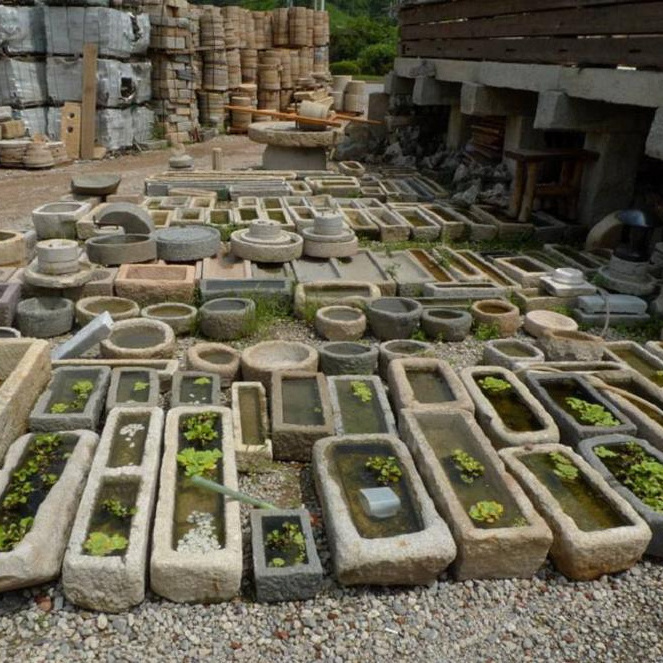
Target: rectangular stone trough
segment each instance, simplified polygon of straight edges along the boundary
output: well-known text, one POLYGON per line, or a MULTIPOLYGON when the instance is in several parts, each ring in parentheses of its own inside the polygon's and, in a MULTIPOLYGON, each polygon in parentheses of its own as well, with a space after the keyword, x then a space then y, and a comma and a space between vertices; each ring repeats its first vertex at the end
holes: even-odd
POLYGON ((173 377, 170 404, 171 408, 189 405, 221 405, 220 378, 219 374, 196 371, 177 371, 173 377))
POLYGON ((376 376, 331 376, 327 378, 333 414, 335 431, 335 435, 362 434, 381 434, 397 435, 396 425, 386 392, 380 378, 376 376))
POLYGON ((340 278, 340 274, 337 264, 332 260, 305 257, 292 261, 291 266, 297 282, 302 283, 308 283, 322 281, 332 281, 340 278))
POLYGON ((473 281, 477 281, 486 282, 486 277, 484 273, 456 251, 448 247, 442 247, 431 251, 432 256, 436 259, 439 264, 444 266, 447 271, 457 280, 462 282, 473 281))
POLYGON ((422 294, 424 284, 436 281, 436 277, 423 267, 421 263, 407 251, 394 251, 388 255, 376 254, 376 257, 383 270, 396 282, 398 295, 408 297, 418 296, 422 294))
POLYGON ((388 372, 388 380, 390 395, 400 422, 402 412, 406 409, 421 411, 438 411, 463 409, 473 414, 475 409, 474 404, 462 382, 448 363, 434 358, 396 358, 389 363, 388 372))
POLYGON ((50 379, 51 373, 50 347, 47 341, 41 340, 21 338, 17 339, 5 339, 0 342, 0 463, 9 445, 19 436, 27 430, 29 414, 50 379))
POLYGON ((86 368, 70 367, 57 368, 53 373, 52 379, 48 387, 39 398, 29 417, 29 425, 32 431, 54 431, 84 429, 97 430, 104 408, 110 376, 110 369, 103 366, 86 368), (93 388, 84 402, 79 406, 74 406, 77 396, 75 388, 80 382, 93 382, 93 388))
POLYGON ((404 410, 402 420, 403 439, 411 452, 418 470, 440 513, 448 523, 458 547, 458 555, 453 565, 454 576, 459 579, 488 578, 531 577, 543 565, 552 541, 552 534, 543 520, 536 512, 516 481, 506 473, 502 462, 470 412, 463 410, 427 411, 404 410), (482 519, 481 514, 475 512, 477 505, 487 502, 497 503, 503 510, 491 521, 482 519), (474 474, 464 475, 462 464, 454 458, 460 451, 481 465, 474 474))
POLYGON ((257 600, 261 602, 270 602, 304 600, 313 598, 322 588, 323 571, 317 552, 310 522, 310 515, 307 510, 253 509, 250 514, 253 567, 257 600), (281 531, 284 524, 296 525, 303 535, 305 543, 304 560, 290 565, 284 557, 279 558, 287 562, 285 566, 277 566, 269 562, 280 554, 266 545, 266 539, 270 532, 281 531))
POLYGON ((160 391, 159 386, 159 376, 156 370, 148 368, 121 368, 112 369, 106 404, 106 411, 110 412, 114 407, 154 407, 158 405, 160 391))
POLYGON ((230 253, 220 252, 217 256, 213 257, 204 258, 202 262, 202 278, 206 280, 211 279, 244 279, 252 277, 251 266, 250 261, 240 259, 230 253))
MULTIPOLYGON (((0 553, 0 591, 12 590, 54 580, 59 574, 69 535, 99 437, 92 432, 83 430, 59 433, 62 447, 71 453, 54 485, 41 496, 41 501, 30 510, 34 520, 29 530, 12 549, 0 553)), ((0 472, 0 495, 3 502, 7 495, 7 489, 15 471, 21 468, 34 447, 38 435, 29 434, 21 437, 12 444, 5 458, 4 466, 0 472)), ((8 511, 3 508, 1 521, 4 526, 8 511)))
POLYGON ((331 402, 325 376, 321 373, 312 373, 299 371, 273 372, 271 387, 271 403, 273 454, 275 460, 310 462, 312 447, 316 440, 333 434, 334 426, 331 402))
POLYGON ((426 212, 415 206, 411 207, 399 208, 398 212, 405 220, 411 228, 411 236, 414 241, 434 241, 438 239, 441 231, 440 226, 432 220, 426 212))
POLYGON ((650 556, 663 557, 663 512, 647 504, 628 487, 614 475, 610 468, 611 458, 602 458, 597 453, 597 447, 603 447, 614 453, 619 453, 620 449, 628 444, 634 444, 641 448, 646 454, 644 461, 648 463, 653 462, 663 465, 663 453, 645 440, 622 435, 606 435, 584 440, 580 443, 578 450, 580 454, 607 482, 618 494, 626 500, 645 521, 651 530, 652 537, 646 552, 650 556))
POLYGON ((496 366, 467 367, 460 372, 460 377, 475 405, 477 420, 484 431, 498 449, 505 447, 530 444, 557 443, 560 439, 559 431, 553 419, 539 401, 535 399, 525 385, 510 370, 496 366), (487 378, 493 378, 500 381, 496 389, 505 388, 501 391, 483 386, 479 383, 487 378))
POLYGON ((541 294, 541 290, 538 288, 525 288, 521 290, 517 290, 513 292, 513 303, 518 306, 522 312, 526 313, 536 310, 554 310, 560 307, 565 307, 571 310, 576 304, 577 297, 560 297, 552 295, 541 294))
POLYGON ((436 579, 456 557, 456 547, 448 527, 439 515, 420 478, 406 446, 395 436, 377 435, 334 436, 316 442, 313 454, 313 471, 317 495, 320 501, 337 580, 342 584, 411 585, 428 584, 436 579), (368 514, 362 504, 362 490, 380 487, 373 472, 365 464, 375 457, 392 458, 401 475, 387 485, 396 495, 399 503, 394 513, 381 518, 368 514))
POLYGON ((312 283, 300 283, 295 287, 294 302, 294 311, 297 316, 304 317, 319 308, 332 305, 349 305, 364 308, 367 304, 381 296, 379 288, 375 285, 366 281, 319 281, 312 283))
POLYGON ((454 209, 448 206, 434 203, 425 203, 420 206, 426 210, 430 218, 441 227, 440 236, 440 241, 449 241, 462 239, 466 231, 466 226, 461 217, 454 209))
POLYGON ((283 305, 289 305, 292 299, 292 283, 290 279, 280 279, 276 278, 266 279, 219 279, 214 278, 210 279, 202 279, 199 284, 201 297, 203 302, 219 298, 231 297, 250 298, 256 300, 263 298, 268 298, 283 305))
POLYGON ((235 451, 238 462, 249 462, 259 458, 272 460, 273 454, 265 387, 261 382, 236 382, 232 383, 231 392, 232 415, 235 447, 235 451))
POLYGON ((515 240, 524 238, 531 236, 534 230, 531 223, 524 223, 510 218, 494 208, 486 206, 472 205, 468 211, 468 215, 473 221, 491 223, 497 227, 497 235, 500 239, 509 240, 515 240))
POLYGON ((411 227, 396 211, 384 208, 367 209, 369 218, 377 225, 380 231, 380 238, 382 242, 400 242, 409 240, 411 231, 411 227))
MULTIPOLYGON (((379 288, 382 296, 395 296, 397 287, 393 279, 387 274, 379 263, 372 251, 368 250, 360 249, 353 257, 332 259, 335 268, 339 274, 342 280, 355 281, 363 281, 372 283, 379 288)), ((319 276, 318 278, 314 280, 320 280, 319 276)))
POLYGON ((651 382, 659 389, 663 388, 663 358, 653 354, 634 341, 617 341, 606 343, 604 358, 608 360, 622 362, 651 382))
POLYGON ((512 257, 503 257, 495 259, 495 265, 501 269, 504 273, 518 282, 524 288, 539 288, 540 278, 550 273, 551 268, 535 259, 525 256, 520 255, 512 257))
POLYGON ((116 408, 109 417, 103 432, 76 518, 63 563, 62 579, 65 596, 73 603, 89 609, 111 612, 120 612, 140 603, 145 596, 147 561, 150 539, 150 528, 157 489, 163 425, 163 411, 158 408, 116 408), (126 541, 123 548, 118 547, 107 554, 93 555, 86 550, 86 544, 93 541, 90 535, 99 531, 114 539, 122 535, 126 541), (113 516, 103 505, 108 500, 118 500, 121 506, 136 510, 125 517, 113 516), (134 424, 133 432, 128 432, 123 427, 134 424))
POLYGON ((520 285, 515 280, 508 276, 495 266, 473 251, 467 250, 456 251, 458 255, 464 258, 480 271, 484 273, 488 280, 492 281, 498 285, 505 288, 509 291, 520 288, 520 285))
POLYGON ((380 230, 376 223, 371 218, 366 210, 358 209, 353 209, 343 208, 342 211, 345 221, 349 228, 354 231, 357 236, 375 240, 380 240, 380 230))
POLYGON ((168 413, 165 434, 165 444, 160 477, 160 489, 153 531, 150 571, 151 589, 156 593, 175 602, 216 602, 230 599, 239 593, 242 573, 242 540, 239 502, 191 484, 178 467, 177 454, 191 444, 182 436, 181 427, 186 417, 207 412, 218 414, 217 427, 218 436, 211 447, 222 451, 222 457, 218 460, 216 473, 209 478, 234 490, 238 490, 238 484, 233 437, 232 416, 229 408, 213 406, 185 406, 171 409, 168 413))
POLYGON ((434 298, 440 300, 440 302, 452 299, 470 299, 474 300, 487 299, 499 299, 504 298, 507 293, 505 288, 490 281, 481 282, 477 281, 464 283, 462 282, 436 282, 426 283, 423 287, 423 292, 424 296, 434 298))
POLYGON ((591 580, 607 573, 616 573, 632 567, 645 552, 651 539, 651 530, 626 500, 616 493, 594 468, 566 446, 551 444, 532 448, 518 447, 503 449, 499 453, 508 470, 519 482, 552 531, 553 539, 550 555, 557 569, 569 578, 576 580, 591 580))
POLYGON ((538 373, 533 370, 526 373, 524 380, 532 393, 541 403, 545 409, 553 418, 559 429, 561 443, 576 446, 581 440, 599 435, 612 433, 635 434, 636 426, 631 420, 603 396, 581 375, 569 373, 562 376, 548 373, 538 373), (568 397, 577 398, 591 405, 600 405, 616 421, 618 425, 603 425, 580 421, 566 401, 568 397))
POLYGON ((131 299, 142 306, 165 302, 178 302, 190 304, 194 302, 195 288, 195 267, 187 265, 169 265, 155 264, 149 265, 125 264, 119 267, 115 281, 115 291, 117 296, 131 299))
POLYGON ((445 283, 450 283, 456 280, 452 274, 445 268, 441 265, 435 255, 422 249, 409 249, 409 255, 415 259, 421 266, 435 278, 436 282, 445 283))

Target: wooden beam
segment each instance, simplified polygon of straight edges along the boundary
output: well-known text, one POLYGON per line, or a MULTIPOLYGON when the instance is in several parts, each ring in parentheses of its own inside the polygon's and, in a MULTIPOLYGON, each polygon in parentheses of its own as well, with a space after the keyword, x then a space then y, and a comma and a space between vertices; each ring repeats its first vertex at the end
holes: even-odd
POLYGON ((61 113, 61 123, 60 140, 64 143, 67 154, 71 159, 80 159, 81 133, 81 103, 66 102, 63 107, 61 113))
POLYGON ((93 43, 85 43, 83 51, 83 70, 81 116, 81 158, 87 160, 94 158, 95 137, 96 129, 96 108, 97 86, 97 65, 98 45, 93 43))

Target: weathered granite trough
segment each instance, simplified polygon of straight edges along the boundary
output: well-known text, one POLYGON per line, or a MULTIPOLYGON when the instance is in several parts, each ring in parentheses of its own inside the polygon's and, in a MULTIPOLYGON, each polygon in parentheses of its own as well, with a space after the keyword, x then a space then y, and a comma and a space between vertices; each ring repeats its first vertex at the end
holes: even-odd
POLYGON ((151 587, 154 592, 170 600, 180 602, 214 602, 230 599, 239 593, 242 571, 242 541, 239 503, 192 484, 177 458, 184 449, 192 446, 192 442, 184 437, 186 422, 189 417, 212 413, 215 417, 214 429, 217 435, 206 448, 223 453, 207 477, 234 490, 238 489, 232 426, 232 415, 228 408, 213 406, 188 406, 171 409, 167 416, 164 451, 160 479, 160 490, 153 531, 153 547, 150 565, 151 587), (196 533, 202 541, 197 546, 194 540, 196 533))
POLYGON ((333 434, 334 429, 332 409, 325 377, 322 373, 299 371, 278 372, 272 374, 271 402, 273 453, 275 460, 310 462, 312 446, 316 440, 333 434))
POLYGON ((561 573, 575 580, 592 580, 604 574, 626 570, 635 564, 645 552, 651 539, 651 530, 626 500, 617 494, 594 468, 564 445, 549 444, 532 447, 513 447, 499 452, 509 472, 518 480, 539 513, 543 516, 553 533, 553 542, 550 552, 553 562, 561 573))
POLYGON ((290 510, 270 509, 266 510, 254 509, 250 512, 253 566, 257 600, 263 602, 293 601, 313 598, 322 587, 323 570, 316 549, 310 522, 310 514, 306 509, 290 510), (287 546, 282 543, 283 551, 267 541, 270 533, 283 531, 284 526, 295 527, 304 539, 303 551, 294 545, 287 546))
POLYGON ((327 378, 333 414, 336 435, 368 434, 381 434, 398 435, 392 411, 383 384, 377 376, 367 375, 338 375, 327 378))
POLYGON ((454 574, 458 579, 481 578, 529 577, 535 574, 544 562, 552 541, 552 534, 514 479, 505 472, 503 464, 489 441, 478 427, 471 413, 464 410, 426 411, 405 410, 402 417, 403 438, 413 457, 418 470, 440 513, 448 523, 458 547, 458 555, 453 565, 454 574))
POLYGON ((320 501, 337 579, 341 584, 418 585, 433 582, 456 556, 456 546, 446 524, 439 516, 417 472, 407 448, 397 437, 377 434, 325 438, 316 442, 313 453, 313 470, 317 494, 320 501), (398 506, 394 513, 383 518, 374 515, 377 505, 362 491, 381 487, 390 488, 398 499, 398 506), (387 486, 380 486, 366 463, 381 456, 400 471, 400 475, 387 486))
POLYGON ((484 346, 483 353, 483 363, 487 365, 499 366, 511 370, 518 368, 526 368, 528 364, 545 362, 545 357, 542 351, 530 343, 517 339, 496 339, 487 341, 484 346))
POLYGON ((122 367, 112 369, 109 389, 106 401, 106 411, 110 412, 115 407, 154 407, 158 405, 160 391, 158 374, 156 370, 148 368, 126 368, 122 367))
POLYGON ((294 312, 300 317, 305 317, 307 313, 312 312, 320 308, 334 305, 353 306, 364 308, 371 302, 381 296, 380 290, 376 285, 366 282, 337 281, 325 282, 320 281, 312 283, 301 283, 296 286, 294 296, 294 312))
POLYGON ((634 341, 617 341, 605 343, 605 353, 604 358, 609 360, 620 361, 631 367, 631 369, 639 373, 645 378, 649 380, 658 388, 663 388, 663 358, 654 355, 634 341))
POLYGON ((388 370, 388 380, 390 393, 399 421, 404 409, 434 411, 464 409, 474 414, 475 406, 465 387, 449 364, 438 359, 411 357, 391 360, 388 370))
POLYGON ((221 383, 219 374, 199 371, 177 371, 173 376, 171 391, 171 408, 189 405, 221 405, 221 383))
POLYGON ((663 557, 663 494, 660 490, 660 480, 655 479, 656 473, 663 470, 663 452, 655 448, 645 440, 622 435, 607 435, 583 440, 577 449, 580 454, 607 482, 610 486, 630 504, 647 523, 652 532, 652 538, 645 553, 658 557, 663 557), (628 453, 629 445, 635 445, 636 454, 628 453), (623 452, 627 452, 622 463, 619 457, 623 452), (635 465, 637 469, 631 474, 627 471, 635 465))
POLYGON ((140 314, 140 307, 132 300, 119 297, 105 296, 92 296, 81 299, 76 302, 75 309, 76 322, 82 326, 90 322, 97 316, 107 311, 114 321, 124 320, 130 318, 137 318, 140 314))
POLYGON ((524 380, 532 393, 541 403, 547 412, 553 418, 559 429, 561 442, 573 446, 583 439, 609 433, 635 434, 636 430, 635 424, 617 408, 600 394, 583 376, 571 373, 560 375, 530 371, 525 374, 524 380))
POLYGON ((435 348, 433 344, 421 341, 405 339, 397 339, 381 343, 379 347, 379 373, 382 378, 386 380, 388 376, 388 369, 389 365, 394 359, 419 357, 420 358, 435 357, 435 348))
POLYGON ((145 596, 147 558, 150 539, 150 525, 156 496, 164 412, 158 408, 124 410, 118 407, 111 414, 105 427, 75 521, 63 564, 62 579, 64 591, 68 600, 85 608, 110 612, 121 612, 141 602, 145 596), (137 424, 133 417, 144 416, 143 429, 132 436, 142 440, 142 452, 140 462, 124 462, 138 459, 130 454, 126 456, 121 455, 122 448, 128 445, 122 432, 124 424, 123 415, 131 418, 131 423, 137 424))
POLYGON ((19 339, 3 339, 0 343, 0 461, 2 460, 9 445, 28 429, 28 417, 39 396, 51 378, 51 367, 50 350, 48 342, 41 340, 17 338, 19 339))
POLYGON ((154 320, 162 322, 170 326, 176 336, 184 335, 188 335, 195 332, 198 310, 194 307, 187 304, 165 302, 158 304, 153 304, 142 309, 139 315, 148 320, 154 320))
POLYGON ((273 454, 265 388, 261 382, 233 382, 231 390, 231 396, 233 427, 235 444, 235 450, 238 461, 250 461, 256 458, 265 458, 271 461, 273 454))
POLYGON ((100 366, 92 368, 64 367, 56 369, 53 373, 52 379, 48 387, 40 397, 30 415, 29 424, 31 430, 44 432, 82 429, 93 430, 97 429, 104 408, 107 389, 110 379, 110 368, 100 366))
POLYGON ((156 319, 140 318, 132 318, 115 323, 108 338, 101 342, 100 347, 102 357, 122 359, 135 359, 168 358, 172 357, 176 346, 175 333, 169 325, 156 319))
POLYGON ((477 420, 496 448, 529 444, 552 443, 560 442, 559 431, 553 419, 539 402, 532 395, 524 384, 509 370, 495 366, 467 367, 461 371, 460 377, 475 404, 477 420))
POLYGON ((317 333, 326 340, 333 341, 357 341, 362 337, 366 329, 367 322, 365 314, 357 308, 348 306, 326 306, 318 309, 315 316, 315 328, 317 333))
POLYGON ((200 329, 205 336, 216 341, 232 341, 249 334, 256 315, 256 306, 253 300, 238 298, 221 298, 208 301, 199 309, 199 319, 200 329))
POLYGON ((96 447, 99 436, 91 432, 80 430, 46 436, 35 434, 23 435, 12 445, 6 456, 4 465, 0 473, 0 494, 2 501, 0 524, 6 533, 12 523, 17 523, 19 531, 24 530, 24 534, 13 540, 5 538, 0 549, 0 592, 38 584, 55 579, 59 574, 70 531, 96 447), (27 504, 17 505, 11 509, 6 506, 8 498, 17 486, 10 491, 10 486, 16 481, 14 473, 25 468, 28 461, 35 459, 35 452, 51 446, 50 439, 56 444, 47 469, 56 482, 52 484, 34 476, 30 482, 34 490, 27 504), (64 453, 72 453, 66 461, 63 457, 64 453), (31 522, 25 522, 22 518, 29 518, 31 522))

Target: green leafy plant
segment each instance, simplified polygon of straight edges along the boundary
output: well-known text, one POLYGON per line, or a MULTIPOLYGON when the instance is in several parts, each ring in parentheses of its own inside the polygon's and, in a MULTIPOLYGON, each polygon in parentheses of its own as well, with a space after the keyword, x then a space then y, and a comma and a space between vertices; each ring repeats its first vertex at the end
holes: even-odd
POLYGON ((488 324, 484 323, 481 323, 476 326, 474 333, 475 338, 480 341, 485 341, 500 338, 500 331, 499 326, 495 323, 488 324))
POLYGON ((601 459, 614 458, 620 457, 618 453, 602 445, 593 448, 594 454, 601 459))
POLYGON ((119 519, 126 519, 131 517, 136 514, 137 509, 123 504, 120 500, 111 498, 112 499, 107 499, 101 502, 101 508, 119 519))
POLYGON ((28 481, 18 482, 20 481, 12 481, 2 503, 2 508, 8 510, 15 509, 28 502, 30 496, 34 490, 34 487, 32 483, 28 481))
POLYGON ((512 385, 508 381, 488 375, 487 377, 477 380, 477 382, 481 388, 491 394, 498 394, 503 393, 512 389, 512 385))
POLYGON ((503 505, 495 501, 480 501, 469 508, 469 515, 474 521, 481 522, 493 523, 500 519, 504 511, 503 505))
POLYGON ((201 376, 201 377, 196 378, 193 383, 195 385, 206 385, 211 384, 212 380, 209 378, 205 376, 201 376))
POLYGON ((58 478, 57 474, 52 473, 48 473, 40 475, 40 478, 44 486, 49 488, 53 486, 57 482, 58 478))
POLYGON ((186 417, 182 425, 183 435, 187 441, 197 443, 204 447, 210 442, 218 438, 218 433, 215 428, 218 418, 218 414, 214 412, 203 412, 203 413, 186 417))
POLYGON ((553 473, 562 480, 571 481, 575 480, 579 474, 579 470, 568 457, 561 453, 554 452, 549 453, 549 457, 554 463, 553 473))
POLYGON ((352 394, 357 398, 363 403, 370 403, 373 397, 373 393, 370 387, 365 382, 359 381, 352 381, 351 386, 352 394))
POLYGON ((485 468, 479 461, 469 454, 459 449, 455 449, 452 453, 451 457, 456 468, 461 472, 460 476, 462 481, 469 484, 484 474, 485 468))
POLYGON ((597 403, 591 403, 579 398, 570 396, 565 398, 565 402, 571 410, 575 413, 578 420, 583 423, 595 426, 612 427, 620 425, 620 421, 613 416, 605 407, 597 403))
POLYGON ((132 390, 135 392, 139 392, 147 390, 149 387, 149 382, 139 381, 135 381, 137 382, 134 382, 132 390))
POLYGON ((306 544, 304 535, 300 528, 299 524, 285 521, 282 525, 280 529, 275 529, 269 532, 265 538, 265 542, 267 550, 276 551, 282 554, 271 559, 268 565, 273 567, 286 566, 286 559, 292 559, 292 565, 304 563, 306 559, 306 544))
POLYGON ((83 545, 84 550, 89 554, 93 556, 107 556, 114 552, 126 550, 128 543, 127 538, 119 534, 115 534, 109 535, 103 532, 96 531, 90 533, 83 545))
POLYGON ((71 390, 75 398, 68 402, 64 401, 53 403, 48 411, 52 414, 62 414, 71 411, 79 411, 84 408, 94 388, 94 383, 89 380, 79 380, 72 385, 71 390))
POLYGON ((180 466, 184 468, 185 477, 202 476, 209 476, 213 475, 217 468, 218 460, 222 457, 222 453, 219 449, 203 450, 197 450, 192 447, 186 447, 177 456, 177 461, 180 466))
POLYGON ((29 516, 20 519, 18 522, 14 522, 4 525, 0 525, 0 552, 7 552, 12 550, 22 541, 25 536, 32 528, 34 521, 33 517, 29 516))
POLYGON ((402 475, 402 471, 396 458, 392 456, 371 456, 366 462, 365 467, 373 471, 376 481, 382 485, 398 482, 402 475))
POLYGON ((69 407, 68 403, 59 402, 55 402, 57 403, 52 404, 49 410, 51 414, 62 414, 68 411, 69 407))
POLYGON ((410 339, 413 340, 420 341, 424 342, 427 341, 427 337, 425 333, 422 329, 417 329, 411 334, 410 339))

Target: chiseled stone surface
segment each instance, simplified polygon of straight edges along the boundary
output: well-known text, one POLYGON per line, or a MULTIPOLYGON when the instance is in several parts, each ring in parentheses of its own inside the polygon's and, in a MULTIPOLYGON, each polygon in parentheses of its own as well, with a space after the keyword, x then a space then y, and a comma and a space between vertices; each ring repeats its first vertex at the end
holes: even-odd
POLYGON ((360 584, 405 585, 429 584, 455 559, 457 549, 447 525, 438 514, 417 472, 409 452, 404 444, 395 437, 383 435, 356 435, 321 439, 315 445, 313 452, 313 470, 317 494, 321 503, 326 531, 331 550, 336 577, 342 585, 360 584), (422 519, 422 530, 394 537, 369 539, 361 537, 350 515, 344 492, 331 458, 334 448, 347 444, 387 443, 391 449, 409 483, 414 504, 422 519))
MULTIPOLYGON (((91 463, 97 446, 98 436, 90 431, 78 430, 60 434, 78 438, 74 449, 57 481, 37 510, 32 528, 14 549, 0 554, 0 590, 4 591, 39 584, 56 578, 59 574, 69 535, 91 463)), ((10 447, 0 474, 0 493, 4 492, 14 472, 20 464, 35 435, 29 434, 21 437, 10 447)))
POLYGON ((133 300, 141 306, 165 302, 181 302, 189 304, 194 303, 195 287, 195 267, 186 265, 137 265, 125 264, 120 267, 117 273, 115 281, 115 291, 118 296, 133 300))
POLYGON ((533 449, 515 447, 501 450, 499 453, 508 470, 519 482, 539 513, 543 516, 553 533, 553 541, 550 552, 554 564, 564 575, 575 580, 591 580, 607 573, 614 573, 628 569, 636 563, 645 552, 652 536, 648 525, 627 502, 613 490, 597 471, 565 445, 550 444, 537 446, 533 449), (598 494, 597 498, 610 506, 623 521, 623 525, 600 530, 586 531, 579 528, 575 522, 563 509, 553 495, 522 462, 522 456, 535 453, 547 454, 554 452, 564 455, 571 460, 594 491, 598 494))
POLYGON ((325 147, 331 147, 337 144, 343 137, 343 129, 329 129, 322 131, 300 131, 295 122, 261 122, 249 125, 248 136, 254 142, 282 147, 308 148, 325 147))
POLYGON ((456 579, 481 578, 528 577, 535 574, 544 563, 552 541, 552 534, 543 520, 535 510, 516 481, 506 472, 499 457, 476 423, 471 413, 462 410, 432 411, 418 411, 406 410, 402 417, 402 438, 411 452, 420 475, 439 511, 449 525, 458 547, 458 555, 452 567, 456 579), (484 466, 484 473, 479 479, 485 486, 485 499, 492 498, 500 502, 508 497, 526 523, 503 522, 499 527, 481 528, 471 519, 443 465, 439 450, 433 447, 428 436, 443 431, 442 435, 463 441, 463 449, 484 466))
POLYGON ((65 594, 71 602, 86 608, 108 612, 121 612, 141 602, 145 597, 147 558, 150 540, 150 527, 157 489, 164 415, 160 408, 130 409, 129 414, 143 412, 149 416, 149 420, 141 465, 109 468, 107 464, 117 423, 123 412, 122 408, 117 408, 108 417, 74 524, 62 567, 62 581, 65 594), (128 546, 121 556, 93 556, 85 553, 83 547, 89 533, 90 521, 96 509, 100 489, 105 482, 132 483, 137 484, 136 513, 132 516, 128 546))

